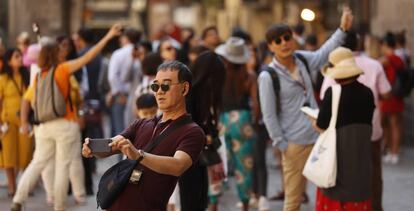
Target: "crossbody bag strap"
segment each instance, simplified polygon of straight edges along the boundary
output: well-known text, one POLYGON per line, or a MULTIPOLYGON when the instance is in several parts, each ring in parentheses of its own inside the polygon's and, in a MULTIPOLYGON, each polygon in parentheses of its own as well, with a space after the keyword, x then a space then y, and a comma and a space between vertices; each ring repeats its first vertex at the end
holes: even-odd
POLYGON ((329 128, 336 128, 337 119, 338 113, 339 104, 341 93, 341 86, 339 85, 333 85, 332 88, 332 105, 331 109, 332 113, 330 121, 329 128))
POLYGON ((10 77, 19 94, 21 97, 22 97, 24 93, 23 80, 22 82, 22 86, 19 88, 17 81, 15 80, 13 76, 11 77, 10 77))
POLYGON ((147 145, 144 149, 145 152, 151 152, 154 148, 160 144, 162 140, 163 140, 168 136, 174 131, 184 125, 189 124, 193 122, 191 118, 189 117, 184 117, 184 118, 174 121, 171 124, 167 129, 155 138, 152 142, 147 145))

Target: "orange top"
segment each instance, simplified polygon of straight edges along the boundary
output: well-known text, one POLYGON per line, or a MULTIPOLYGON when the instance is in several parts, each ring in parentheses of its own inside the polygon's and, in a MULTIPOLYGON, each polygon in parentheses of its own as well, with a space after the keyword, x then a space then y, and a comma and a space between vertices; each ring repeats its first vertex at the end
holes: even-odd
MULTIPOLYGON (((65 62, 58 65, 55 71, 55 80, 59 89, 63 94, 65 96, 66 102, 66 115, 63 117, 68 120, 76 121, 76 110, 74 106, 72 106, 72 110, 71 110, 69 101, 67 99, 69 95, 69 86, 71 73, 68 64, 65 62)), ((29 101, 32 101, 34 97, 34 92, 36 85, 36 79, 33 84, 29 88, 26 92, 23 98, 29 101)), ((43 70, 41 74, 42 78, 43 77, 47 76, 48 70, 43 70)))

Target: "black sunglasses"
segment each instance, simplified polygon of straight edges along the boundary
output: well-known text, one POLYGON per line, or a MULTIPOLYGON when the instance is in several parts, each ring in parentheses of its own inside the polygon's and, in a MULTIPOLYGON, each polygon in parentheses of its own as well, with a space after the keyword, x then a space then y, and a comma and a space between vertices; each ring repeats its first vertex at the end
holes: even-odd
POLYGON ((292 37, 290 34, 285 34, 285 35, 275 38, 274 40, 277 45, 281 44, 282 40, 282 39, 286 42, 290 41, 292 37))
POLYGON ((182 83, 168 84, 164 84, 158 85, 160 84, 152 83, 150 87, 152 91, 156 93, 161 87, 161 91, 166 92, 170 90, 170 86, 175 85, 181 84, 182 83))

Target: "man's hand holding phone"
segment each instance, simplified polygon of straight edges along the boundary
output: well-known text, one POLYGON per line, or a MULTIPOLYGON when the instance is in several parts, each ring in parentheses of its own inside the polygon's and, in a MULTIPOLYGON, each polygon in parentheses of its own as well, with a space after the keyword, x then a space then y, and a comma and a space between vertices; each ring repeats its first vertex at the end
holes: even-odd
POLYGON ((104 156, 107 154, 111 153, 112 151, 111 147, 109 145, 112 141, 112 139, 94 139, 86 138, 84 144, 83 143, 82 155, 85 157, 89 158, 94 156, 95 155, 100 156, 104 156))

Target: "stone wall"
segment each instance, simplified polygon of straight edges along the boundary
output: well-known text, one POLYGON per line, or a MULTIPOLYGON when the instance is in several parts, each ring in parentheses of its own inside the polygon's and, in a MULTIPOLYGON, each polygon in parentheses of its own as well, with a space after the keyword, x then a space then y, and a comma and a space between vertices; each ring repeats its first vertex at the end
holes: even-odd
POLYGON ((15 45, 15 39, 18 34, 23 31, 31 32, 32 28, 31 26, 33 22, 37 22, 41 29, 41 33, 44 35, 56 36, 62 34, 67 31, 68 27, 63 25, 64 22, 62 12, 70 16, 69 20, 70 24, 69 31, 73 27, 79 27, 81 18, 80 7, 82 0, 68 0, 70 7, 63 10, 62 4, 63 0, 59 1, 55 0, 8 0, 9 16, 8 22, 9 26, 8 33, 10 45, 15 45))
MULTIPOLYGON (((387 30, 394 31, 399 31, 403 29, 407 30, 407 45, 411 52, 414 52, 414 15, 413 11, 414 7, 414 0, 375 0, 371 6, 371 29, 372 33, 376 35, 383 36, 387 30)), ((412 61, 414 58, 412 54, 412 61)))
MULTIPOLYGON (((371 5, 372 18, 371 21, 371 29, 372 33, 376 35, 383 36, 387 30, 393 31, 397 31, 405 29, 407 33, 407 46, 412 53, 411 58, 412 62, 414 58, 413 54, 414 52, 414 13, 412 12, 414 8, 414 0, 377 0, 371 2, 375 3, 371 5)), ((413 145, 414 141, 414 132, 413 128, 414 124, 414 93, 409 97, 410 98, 405 99, 406 105, 405 111, 403 115, 403 141, 408 144, 413 145)))

